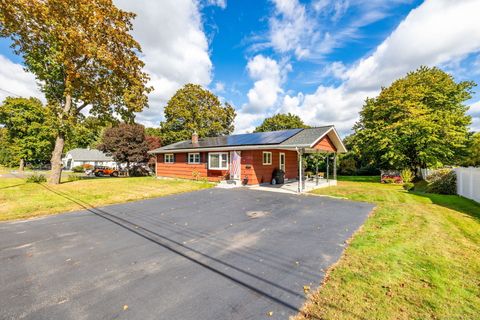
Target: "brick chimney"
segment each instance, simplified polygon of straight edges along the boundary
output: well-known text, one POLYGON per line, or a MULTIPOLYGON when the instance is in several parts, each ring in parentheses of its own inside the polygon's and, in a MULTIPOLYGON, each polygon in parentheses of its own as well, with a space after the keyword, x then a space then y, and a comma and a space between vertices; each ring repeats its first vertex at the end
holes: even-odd
POLYGON ((191 140, 192 142, 192 144, 198 144, 198 135, 196 131, 194 132, 193 132, 191 140))

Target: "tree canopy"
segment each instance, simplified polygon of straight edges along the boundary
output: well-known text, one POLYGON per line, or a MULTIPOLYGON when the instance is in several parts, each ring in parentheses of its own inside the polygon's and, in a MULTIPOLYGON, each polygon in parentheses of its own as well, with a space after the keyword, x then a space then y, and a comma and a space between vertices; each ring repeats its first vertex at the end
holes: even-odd
POLYGON ((469 147, 468 151, 467 151, 463 165, 468 166, 480 166, 480 132, 475 132, 472 136, 469 147))
POLYGON ((452 76, 437 68, 421 67, 419 69, 392 83, 390 87, 382 89, 378 97, 367 99, 360 113, 360 118, 354 127, 354 135, 349 138, 353 151, 360 156, 365 164, 372 164, 380 168, 409 168, 413 170, 417 168, 436 167, 448 164, 453 164, 458 160, 458 156, 466 147, 469 135, 468 128, 471 122, 471 117, 466 114, 468 107, 463 104, 469 99, 475 83, 469 81, 455 82, 452 76))
POLYGON ((141 50, 140 46, 129 33, 132 29, 132 20, 135 14, 121 10, 114 5, 111 0, 12 0, 0 2, 0 36, 10 38, 13 42, 12 46, 17 54, 23 57, 25 68, 36 76, 38 83, 54 113, 60 121, 56 129, 55 147, 52 156, 52 172, 49 182, 60 183, 61 157, 67 133, 75 124, 80 111, 88 106, 92 115, 101 118, 110 118, 116 113, 125 120, 132 121, 134 114, 147 106, 147 94, 151 89, 146 86, 149 77, 143 70, 144 63, 139 59, 138 54, 141 50))
POLYGON ((290 113, 286 114, 281 114, 281 113, 265 119, 260 125, 255 128, 254 132, 264 132, 282 130, 288 129, 303 128, 308 128, 311 126, 306 125, 300 117, 296 115, 290 113))
POLYGON ((132 163, 142 163, 148 161, 148 156, 149 146, 145 134, 145 128, 139 124, 134 124, 122 123, 117 126, 112 127, 105 130, 98 148, 100 150, 111 154, 116 162, 126 163, 128 167, 132 163))
POLYGON ((67 136, 65 147, 66 151, 76 148, 88 148, 86 147, 95 148, 99 144, 104 130, 119 123, 118 121, 105 120, 90 116, 86 117, 80 115, 75 126, 70 129, 67 136))
POLYGON ((0 107, 0 124, 4 125, 3 140, 3 164, 11 166, 22 162, 21 167, 24 162, 39 161, 47 161, 51 154, 53 147, 55 137, 52 131, 53 123, 55 119, 52 114, 50 109, 42 105, 41 101, 35 98, 17 98, 7 97, 0 107))
POLYGON ((179 89, 169 101, 165 109, 165 121, 161 122, 160 126, 162 135, 162 144, 167 145, 176 142, 191 139, 192 132, 196 132, 201 137, 207 137, 223 135, 227 135, 233 132, 234 128, 233 123, 236 115, 233 107, 226 102, 223 106, 214 94, 198 85, 192 84, 186 84, 183 88, 179 89))

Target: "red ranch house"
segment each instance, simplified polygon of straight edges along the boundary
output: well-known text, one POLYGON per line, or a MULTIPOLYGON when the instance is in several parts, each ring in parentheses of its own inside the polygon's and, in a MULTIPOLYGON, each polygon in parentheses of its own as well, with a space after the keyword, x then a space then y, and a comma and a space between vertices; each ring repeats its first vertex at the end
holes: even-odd
POLYGON ((161 177, 167 177, 191 179, 200 179, 205 178, 211 181, 232 180, 251 185, 271 182, 273 170, 277 168, 284 171, 287 180, 298 179, 299 168, 302 164, 300 160, 303 154, 319 152, 336 154, 347 151, 333 125, 322 127, 303 129, 295 129, 204 138, 199 139, 196 134, 192 135, 192 139, 172 144, 150 151, 150 153, 156 155, 156 176, 161 177))

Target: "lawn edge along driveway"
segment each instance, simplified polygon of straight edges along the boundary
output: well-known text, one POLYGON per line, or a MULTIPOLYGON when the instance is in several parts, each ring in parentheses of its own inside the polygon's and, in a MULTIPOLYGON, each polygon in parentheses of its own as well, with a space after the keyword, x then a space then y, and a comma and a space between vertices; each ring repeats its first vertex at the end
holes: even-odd
POLYGON ((98 178, 84 179, 77 181, 66 181, 58 185, 52 185, 44 183, 27 183, 25 179, 13 178, 0 178, 0 217, 0 221, 21 220, 101 206, 140 200, 211 188, 214 184, 206 182, 176 179, 159 179, 152 177, 129 177, 127 178, 98 178))
POLYGON ((337 187, 315 190, 316 194, 346 197, 352 200, 375 203, 376 207, 360 230, 356 232, 340 260, 328 271, 328 276, 321 287, 311 295, 295 320, 302 319, 475 319, 480 313, 480 287, 478 281, 480 270, 480 204, 458 196, 429 194, 416 192, 408 192, 396 185, 386 185, 376 182, 360 181, 340 181, 337 187))

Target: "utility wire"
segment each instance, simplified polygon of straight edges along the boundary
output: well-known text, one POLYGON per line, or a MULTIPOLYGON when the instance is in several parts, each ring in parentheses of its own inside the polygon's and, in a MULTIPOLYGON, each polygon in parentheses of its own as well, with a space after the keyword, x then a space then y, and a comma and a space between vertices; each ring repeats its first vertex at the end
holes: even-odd
POLYGON ((10 95, 13 95, 17 97, 21 97, 21 96, 10 91, 0 88, 0 91, 2 91, 10 95))

